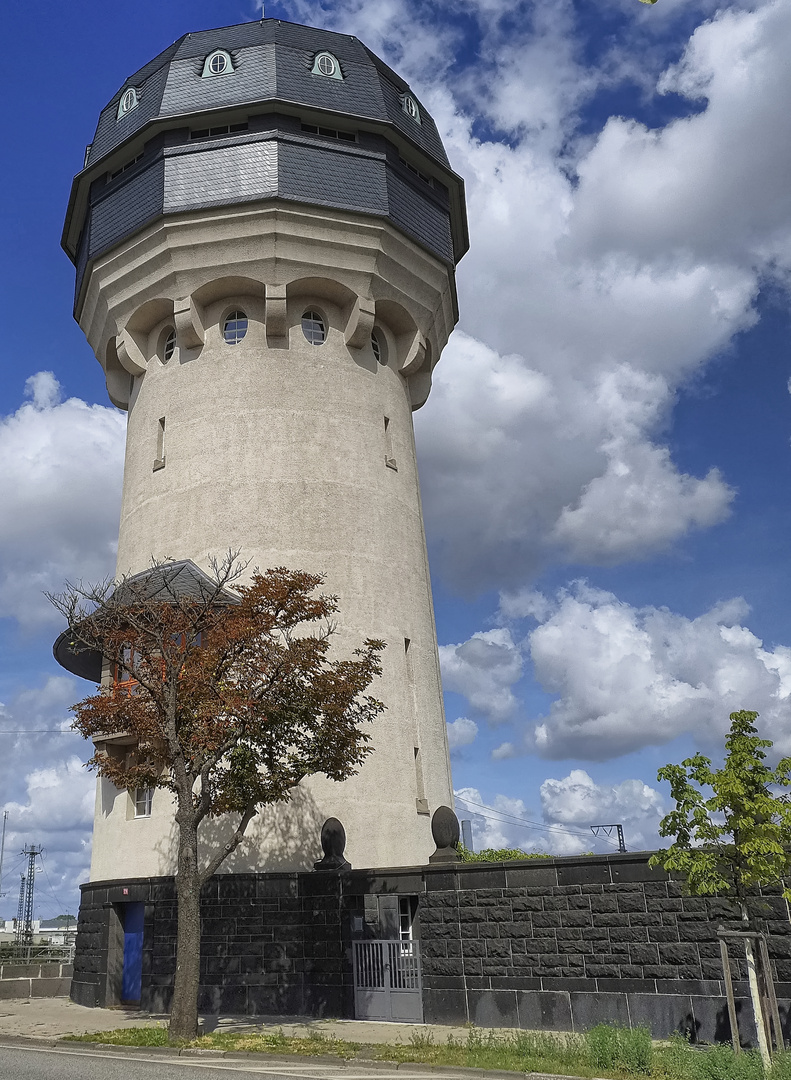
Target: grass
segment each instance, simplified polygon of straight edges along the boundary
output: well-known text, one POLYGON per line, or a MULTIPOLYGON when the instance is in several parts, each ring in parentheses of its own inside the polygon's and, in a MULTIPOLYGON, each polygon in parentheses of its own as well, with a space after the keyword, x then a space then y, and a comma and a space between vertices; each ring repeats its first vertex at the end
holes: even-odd
MULTIPOLYGON (((612 1080, 631 1080, 642 1077, 654 1080, 767 1080, 756 1052, 733 1053, 729 1045, 696 1049, 679 1036, 662 1045, 653 1044, 648 1029, 599 1025, 584 1034, 576 1035, 534 1032, 499 1033, 470 1027, 465 1038, 448 1037, 447 1042, 436 1042, 432 1031, 414 1032, 406 1044, 362 1044, 329 1037, 318 1031, 305 1037, 287 1036, 281 1031, 212 1032, 182 1046, 193 1048, 316 1056, 331 1055, 345 1058, 512 1070, 517 1073, 544 1072, 584 1078, 600 1077, 612 1080)), ((67 1036, 69 1040, 133 1046, 168 1046, 166 1025, 67 1036)), ((791 1080, 791 1052, 776 1056, 770 1080, 791 1080)))

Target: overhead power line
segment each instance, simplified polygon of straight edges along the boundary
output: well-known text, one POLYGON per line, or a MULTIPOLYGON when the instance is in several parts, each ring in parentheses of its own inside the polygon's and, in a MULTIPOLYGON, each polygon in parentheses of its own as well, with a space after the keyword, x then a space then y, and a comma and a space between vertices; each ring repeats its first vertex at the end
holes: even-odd
MULTIPOLYGON (((532 830, 541 830, 551 832, 559 832, 564 834, 578 836, 589 840, 589 833, 561 826, 554 826, 536 822, 504 813, 484 804, 473 801, 460 796, 456 796, 457 800, 468 806, 479 807, 495 817, 508 823, 532 830)), ((600 837, 607 844, 617 850, 619 846, 605 837, 600 837)))
POLYGON ((65 735, 79 734, 79 732, 69 729, 20 729, 18 730, 0 730, 0 735, 14 734, 49 733, 65 735))

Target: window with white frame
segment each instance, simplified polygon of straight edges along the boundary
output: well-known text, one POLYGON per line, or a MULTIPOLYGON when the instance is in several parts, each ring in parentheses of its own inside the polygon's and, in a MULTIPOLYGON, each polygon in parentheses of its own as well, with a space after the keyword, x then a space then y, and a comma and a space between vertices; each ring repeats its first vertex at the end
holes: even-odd
POLYGON ((419 108, 414 98, 409 94, 403 94, 401 97, 401 102, 403 111, 418 123, 421 123, 421 117, 419 108))
POLYGON ((233 73, 233 64, 230 56, 228 52, 221 49, 217 49, 208 55, 205 60, 202 72, 202 78, 215 77, 233 73))
POLYGON ((150 817, 152 813, 153 793, 153 788, 149 787, 137 788, 134 796, 135 818, 150 817))
POLYGON ((343 80, 343 75, 337 58, 329 52, 324 51, 317 54, 315 58, 311 73, 338 80, 343 80))
POLYGON ((413 919, 414 913, 413 909, 412 898, 408 896, 401 896, 399 899, 399 937, 401 941, 411 941, 413 938, 413 919))
POLYGON ((123 92, 118 105, 117 119, 119 119, 133 110, 137 106, 139 101, 137 92, 134 87, 129 87, 123 92))

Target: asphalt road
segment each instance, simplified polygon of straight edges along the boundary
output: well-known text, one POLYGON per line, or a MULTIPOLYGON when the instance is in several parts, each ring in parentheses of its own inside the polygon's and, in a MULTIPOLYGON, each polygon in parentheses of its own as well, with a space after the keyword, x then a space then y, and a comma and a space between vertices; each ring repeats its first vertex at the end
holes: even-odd
MULTIPOLYGON (((407 1064, 395 1070, 355 1063, 341 1065, 320 1060, 313 1062, 254 1061, 223 1058, 202 1059, 150 1057, 107 1050, 94 1050, 78 1048, 14 1047, 0 1045, 0 1080, 264 1080, 376 1080, 384 1080, 388 1077, 399 1080, 427 1080, 428 1070, 418 1068, 414 1072, 407 1064)), ((442 1080, 454 1080, 454 1073, 444 1071, 442 1080)), ((469 1074, 458 1073, 458 1080, 469 1080, 469 1074)), ((480 1073, 481 1080, 485 1080, 487 1073, 480 1073)))

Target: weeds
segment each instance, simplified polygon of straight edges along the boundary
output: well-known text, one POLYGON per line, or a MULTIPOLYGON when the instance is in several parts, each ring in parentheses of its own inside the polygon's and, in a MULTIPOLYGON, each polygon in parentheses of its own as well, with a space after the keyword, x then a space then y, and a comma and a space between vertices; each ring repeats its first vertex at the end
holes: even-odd
MULTIPOLYGON (((646 1028, 631 1029, 609 1025, 597 1025, 585 1034, 486 1030, 471 1026, 464 1037, 450 1035, 445 1043, 438 1043, 432 1029, 411 1031, 407 1044, 361 1044, 335 1038, 322 1031, 311 1030, 303 1037, 287 1035, 280 1030, 250 1028, 246 1031, 209 1033, 186 1045, 207 1049, 318 1056, 331 1054, 343 1058, 508 1070, 518 1073, 540 1072, 585 1078, 598 1077, 625 1080, 643 1077, 652 1080, 791 1080, 791 1053, 776 1055, 770 1076, 766 1078, 758 1054, 750 1051, 735 1055, 730 1046, 695 1048, 679 1035, 664 1044, 653 1044, 646 1028)), ((167 1027, 156 1026, 66 1037, 71 1040, 141 1046, 165 1046, 168 1041, 167 1027)))

